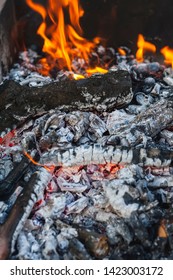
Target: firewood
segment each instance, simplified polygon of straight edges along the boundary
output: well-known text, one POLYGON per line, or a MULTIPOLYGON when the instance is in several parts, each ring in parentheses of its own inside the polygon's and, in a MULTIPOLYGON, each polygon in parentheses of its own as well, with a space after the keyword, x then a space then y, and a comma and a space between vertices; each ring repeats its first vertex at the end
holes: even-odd
POLYGON ((0 86, 0 96, 1 100, 0 107, 0 131, 8 127, 11 128, 16 125, 22 120, 30 114, 33 114, 40 111, 53 109, 57 107, 63 108, 67 110, 72 109, 82 109, 89 110, 93 109, 102 111, 108 109, 115 108, 113 107, 119 108, 124 106, 130 102, 132 98, 131 85, 131 79, 129 73, 126 71, 120 70, 118 71, 112 71, 105 74, 98 74, 82 80, 68 80, 52 83, 44 86, 40 88, 36 87, 30 88, 26 86, 22 86, 13 81, 8 81, 0 86))
POLYGON ((19 196, 16 201, 9 214, 4 224, 0 225, 0 259, 8 259, 8 258, 10 254, 14 249, 14 245, 17 237, 26 220, 30 214, 33 207, 37 200, 39 200, 40 196, 43 192, 44 188, 46 187, 49 182, 51 178, 51 174, 44 169, 45 168, 40 168, 39 172, 35 172, 31 177, 26 188, 24 188, 23 192, 19 196))

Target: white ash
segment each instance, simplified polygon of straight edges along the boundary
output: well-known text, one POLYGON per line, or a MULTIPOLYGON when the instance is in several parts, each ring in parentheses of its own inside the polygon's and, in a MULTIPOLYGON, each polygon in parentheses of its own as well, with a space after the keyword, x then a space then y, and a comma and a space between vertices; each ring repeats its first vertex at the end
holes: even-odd
POLYGON ((41 76, 43 75, 36 73, 38 72, 33 72, 33 71, 28 69, 23 66, 23 67, 19 64, 15 64, 13 69, 10 70, 9 75, 4 78, 7 79, 11 79, 17 82, 21 85, 26 85, 30 87, 41 87, 52 82, 54 81, 49 77, 41 76))
POLYGON ((115 219, 111 219, 110 224, 107 226, 106 231, 110 242, 115 245, 116 243, 117 245, 120 240, 120 237, 122 237, 128 245, 133 239, 133 234, 130 230, 126 223, 121 220, 114 218, 115 219))
POLYGON ((23 189, 24 188, 19 185, 13 192, 11 196, 6 200, 4 201, 0 201, 0 224, 3 224, 7 218, 9 213, 10 213, 11 210, 13 205, 14 205, 18 197, 21 193, 23 189))
POLYGON ((76 200, 70 204, 67 205, 66 210, 66 214, 68 215, 72 213, 80 213, 88 206, 89 202, 88 198, 84 197, 80 197, 80 198, 76 200))
POLYGON ((62 212, 65 210, 66 204, 66 196, 61 196, 57 194, 52 194, 50 199, 49 200, 46 204, 46 205, 40 208, 36 213, 37 213, 36 215, 43 217, 45 219, 49 217, 51 218, 53 217, 57 217, 61 216, 62 212))
POLYGON ((6 178, 9 173, 13 168, 13 163, 12 158, 8 155, 5 154, 5 156, 4 154, 0 160, 0 181, 1 181, 6 178))
POLYGON ((130 115, 128 114, 123 110, 116 110, 114 111, 108 115, 107 121, 106 125, 108 130, 110 134, 114 134, 118 128, 123 127, 121 126, 126 125, 134 119, 134 115, 130 115))
POLYGON ((59 256, 56 250, 56 248, 58 244, 57 237, 56 238, 56 233, 53 229, 49 229, 49 230, 44 237, 44 241, 42 253, 44 259, 48 260, 57 259, 55 260, 59 259, 59 256))
POLYGON ((138 210, 139 204, 135 202, 136 198, 137 200, 139 198, 139 194, 137 190, 135 188, 128 185, 123 182, 123 180, 117 179, 119 180, 115 180, 109 181, 107 180, 103 181, 103 188, 108 199, 110 204, 115 212, 115 213, 121 217, 128 218, 132 213, 133 212, 138 210), (131 198, 135 201, 133 203, 126 204, 124 197, 127 193, 131 198))
POLYGON ((163 176, 165 177, 157 176, 153 176, 152 182, 151 180, 148 184, 149 189, 150 188, 163 188, 172 187, 173 185, 173 177, 171 176, 163 176))
POLYGON ((97 208, 98 209, 106 209, 109 205, 108 200, 104 193, 102 188, 98 189, 100 190, 92 189, 87 193, 87 195, 90 199, 92 202, 93 206, 97 208))
MULTIPOLYGON (((94 208, 95 212, 95 220, 99 222, 103 222, 107 224, 109 224, 113 219, 117 219, 117 215, 115 213, 109 212, 105 212, 105 210, 103 209, 99 210, 101 209, 94 208)), ((91 212, 91 209, 90 210, 91 212)))
POLYGON ((65 179, 58 177, 57 179, 57 183, 59 187, 61 190, 62 191, 69 191, 73 192, 80 193, 84 192, 87 188, 88 187, 79 183, 73 183, 69 182, 69 184, 65 179))
POLYGON ((35 238, 33 234, 31 232, 23 231, 19 234, 19 237, 17 241, 17 249, 19 252, 17 256, 18 259, 21 260, 30 260, 31 258, 36 259, 41 259, 41 255, 39 251, 39 246, 38 242, 35 238))
POLYGON ((166 130, 162 130, 160 134, 160 136, 166 140, 170 146, 173 146, 173 131, 171 131, 164 129, 166 130))

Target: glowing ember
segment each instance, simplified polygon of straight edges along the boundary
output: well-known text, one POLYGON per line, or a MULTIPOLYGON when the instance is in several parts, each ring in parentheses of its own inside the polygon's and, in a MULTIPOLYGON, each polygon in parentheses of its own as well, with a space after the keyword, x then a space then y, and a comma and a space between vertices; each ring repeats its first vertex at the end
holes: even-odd
MULTIPOLYGON (((98 38, 96 38, 92 41, 89 41, 82 37, 83 32, 79 20, 83 16, 84 12, 79 3, 79 0, 48 0, 48 6, 49 7, 45 8, 39 4, 34 3, 32 0, 26 0, 26 2, 32 9, 40 14, 42 18, 42 22, 37 31, 37 34, 41 36, 44 40, 43 51, 50 56, 46 59, 44 58, 40 60, 43 70, 41 68, 40 71, 43 75, 49 74, 50 70, 54 68, 62 69, 66 68, 72 72, 72 61, 76 58, 83 58, 88 65, 89 57, 92 51, 99 42, 98 38), (68 21, 66 18, 67 12, 69 15, 68 21)), ((79 76, 74 76, 75 79, 80 79, 85 77, 79 76)), ((94 73, 100 71, 101 68, 99 68, 94 71, 94 73)), ((106 71, 104 68, 102 72, 106 71)))
POLYGON ((137 45, 138 49, 136 53, 136 58, 138 62, 143 62, 144 58, 144 53, 147 52, 151 52, 155 53, 156 52, 156 48, 155 45, 147 41, 146 42, 142 34, 139 34, 138 37, 137 45))
POLYGON ((173 69, 173 49, 172 49, 167 46, 166 46, 162 48, 160 52, 162 53, 165 59, 164 62, 167 64, 171 64, 171 65, 173 69))
POLYGON ((9 146, 13 146, 13 142, 11 142, 12 138, 15 136, 16 132, 15 130, 11 130, 11 131, 7 133, 4 137, 0 137, 0 145, 7 146, 5 147, 9 146))
POLYGON ((121 48, 118 48, 118 52, 121 56, 125 56, 126 54, 125 50, 121 48))

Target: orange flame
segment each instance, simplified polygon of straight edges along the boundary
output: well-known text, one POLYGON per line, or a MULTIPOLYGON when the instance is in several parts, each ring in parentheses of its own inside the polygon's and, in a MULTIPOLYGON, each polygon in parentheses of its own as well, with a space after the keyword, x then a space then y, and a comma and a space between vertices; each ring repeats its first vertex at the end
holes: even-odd
POLYGON ((164 62, 167 64, 171 64, 171 65, 173 69, 173 49, 172 49, 167 46, 166 46, 164 47, 159 51, 163 54, 163 55, 165 59, 164 62))
POLYGON ((42 18, 42 22, 37 31, 37 32, 44 40, 43 51, 51 56, 52 61, 48 61, 48 59, 44 59, 40 60, 41 63, 44 69, 42 74, 48 74, 51 69, 56 66, 61 69, 68 68, 68 70, 72 71, 72 62, 75 57, 83 58, 87 63, 91 52, 94 48, 98 42, 98 38, 96 38, 92 41, 89 41, 82 37, 83 32, 79 20, 83 16, 84 12, 79 3, 79 0, 48 0, 48 6, 46 10, 42 5, 34 3, 33 0, 25 0, 29 7, 40 14, 42 18), (65 14, 69 13, 68 19, 66 19, 65 14), (51 24, 47 24, 48 21, 51 24))
POLYGON ((39 166, 44 167, 47 171, 52 173, 54 171, 55 167, 56 166, 52 166, 54 165, 47 167, 49 166, 43 165, 34 160, 31 156, 32 155, 30 155, 26 152, 25 151, 23 152, 26 157, 35 165, 39 166))
POLYGON ((136 58, 138 62, 143 62, 144 58, 144 52, 148 52, 147 51, 155 53, 156 51, 156 46, 153 44, 147 41, 146 42, 142 34, 139 34, 138 37, 137 45, 138 49, 136 53, 136 58))
POLYGON ((158 237, 163 238, 167 238, 168 236, 168 235, 166 228, 166 224, 165 226, 166 221, 165 220, 161 220, 158 230, 158 237))
POLYGON ((121 56, 125 56, 126 55, 126 51, 124 49, 120 48, 118 48, 118 52, 121 56))

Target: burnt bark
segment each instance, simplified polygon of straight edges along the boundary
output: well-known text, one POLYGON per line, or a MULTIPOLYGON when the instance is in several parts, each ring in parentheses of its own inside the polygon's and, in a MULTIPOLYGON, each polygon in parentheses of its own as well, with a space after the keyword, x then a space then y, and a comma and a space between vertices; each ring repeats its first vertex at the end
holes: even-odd
POLYGON ((12 0, 2 0, 4 1, 0 1, 0 83, 2 80, 2 76, 8 72, 9 68, 13 61, 15 56, 16 51, 15 44, 15 40, 14 36, 15 34, 14 30, 16 21, 15 16, 14 5, 14 1, 12 0))
POLYGON ((22 86, 12 81, 8 81, 0 87, 0 131, 6 128, 12 128, 20 123, 23 118, 31 114, 34 114, 44 110, 48 110, 56 108, 60 108, 68 110, 71 109, 77 109, 90 110, 94 109, 99 110, 108 110, 114 108, 114 107, 119 108, 124 106, 130 102, 132 98, 131 85, 131 79, 129 74, 127 71, 119 70, 120 71, 115 71, 102 75, 103 74, 94 75, 89 78, 76 81, 77 80, 68 80, 52 83, 44 86, 40 88, 36 87, 30 88, 27 86, 22 86))
POLYGON ((15 203, 12 207, 8 216, 5 222, 0 225, 0 260, 8 259, 11 252, 13 252, 16 239, 22 228, 26 220, 30 214, 35 203, 40 198, 40 194, 42 194, 45 188, 50 181, 52 175, 43 168, 40 168, 37 172, 33 173, 29 181, 26 186, 18 197, 15 203))
POLYGON ((14 233, 24 214, 27 206, 28 206, 28 197, 30 198, 32 192, 35 185, 35 181, 37 180, 37 173, 34 173, 31 178, 28 184, 27 188, 25 188, 21 195, 18 197, 14 205, 11 210, 7 219, 4 224, 0 225, 0 260, 8 259, 11 249, 11 244, 13 236, 14 233))

